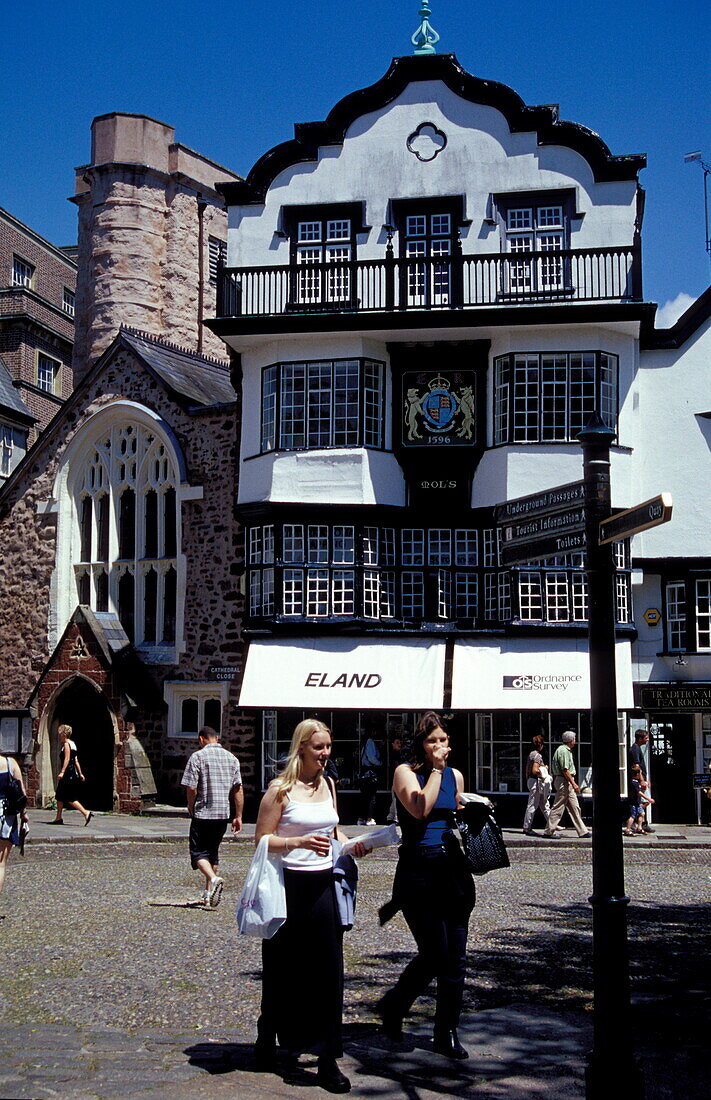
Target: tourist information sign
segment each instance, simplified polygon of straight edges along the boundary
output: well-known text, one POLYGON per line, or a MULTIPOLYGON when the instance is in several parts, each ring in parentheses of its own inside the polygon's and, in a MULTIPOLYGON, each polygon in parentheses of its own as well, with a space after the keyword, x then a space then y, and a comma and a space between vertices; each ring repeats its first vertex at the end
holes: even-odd
POLYGON ((632 508, 615 514, 599 523, 599 545, 621 540, 640 532, 667 522, 672 518, 672 499, 671 494, 665 492, 632 508))
POLYGON ((500 528, 502 539, 500 553, 502 565, 523 564, 542 559, 585 550, 585 538, 584 485, 582 481, 555 487, 527 497, 518 498, 500 505, 495 510, 496 521, 500 528))

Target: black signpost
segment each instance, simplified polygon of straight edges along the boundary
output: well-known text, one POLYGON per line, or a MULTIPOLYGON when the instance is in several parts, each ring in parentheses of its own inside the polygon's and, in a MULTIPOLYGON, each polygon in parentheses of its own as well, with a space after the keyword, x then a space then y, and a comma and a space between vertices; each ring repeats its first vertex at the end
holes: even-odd
POLYGON ((494 512, 502 533, 501 564, 521 564, 585 549, 588 584, 588 603, 593 785, 593 891, 591 898, 593 927, 594 1043, 586 1067, 586 1100, 631 1094, 643 1100, 645 1083, 628 1038, 630 999, 627 917, 621 823, 618 721, 615 663, 616 579, 613 543, 671 519, 672 498, 665 493, 631 509, 611 515, 610 474, 610 446, 615 436, 596 412, 578 438, 583 448, 584 479, 499 505, 494 512))
POLYGON ((623 848, 620 814, 620 791, 615 663, 615 566, 612 543, 599 544, 599 526, 610 516, 610 445, 616 436, 596 413, 578 438, 583 448, 586 520, 592 756, 593 766, 593 893, 591 897, 593 928, 594 1043, 586 1067, 586 1098, 593 1100, 612 1094, 644 1096, 643 1077, 629 1043, 628 1026, 630 1003, 627 913, 629 898, 625 895, 623 848))

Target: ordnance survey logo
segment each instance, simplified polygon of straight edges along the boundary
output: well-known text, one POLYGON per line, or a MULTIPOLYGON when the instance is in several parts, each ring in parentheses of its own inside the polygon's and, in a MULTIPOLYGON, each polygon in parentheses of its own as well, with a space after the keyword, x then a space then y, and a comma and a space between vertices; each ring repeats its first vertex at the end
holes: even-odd
POLYGON ((535 691, 548 690, 565 691, 568 687, 578 683, 583 679, 581 675, 531 674, 522 674, 511 676, 503 675, 503 690, 510 690, 535 691))

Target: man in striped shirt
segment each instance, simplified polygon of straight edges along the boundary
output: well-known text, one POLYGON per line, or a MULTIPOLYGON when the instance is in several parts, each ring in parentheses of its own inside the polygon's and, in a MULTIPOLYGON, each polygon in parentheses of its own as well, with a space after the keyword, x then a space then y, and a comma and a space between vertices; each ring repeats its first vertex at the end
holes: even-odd
POLYGON ((202 898, 205 905, 215 907, 219 904, 224 884, 222 878, 216 874, 219 857, 219 845, 231 820, 233 835, 241 830, 244 798, 239 760, 220 745, 218 732, 206 725, 198 732, 200 748, 188 758, 181 784, 186 787, 187 804, 191 819, 189 846, 192 867, 201 871, 206 880, 202 898))

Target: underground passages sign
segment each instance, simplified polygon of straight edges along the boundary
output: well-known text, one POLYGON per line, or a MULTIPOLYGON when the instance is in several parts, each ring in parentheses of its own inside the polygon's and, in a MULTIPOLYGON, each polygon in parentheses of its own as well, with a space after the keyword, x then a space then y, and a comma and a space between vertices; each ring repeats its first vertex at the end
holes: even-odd
POLYGON ((435 709, 443 706, 445 644, 442 640, 412 639, 396 641, 388 639, 305 638, 301 639, 274 639, 250 642, 239 705, 261 707, 293 707, 341 709, 435 709))

